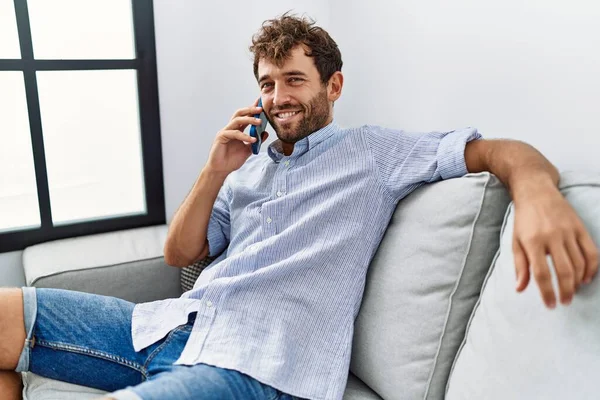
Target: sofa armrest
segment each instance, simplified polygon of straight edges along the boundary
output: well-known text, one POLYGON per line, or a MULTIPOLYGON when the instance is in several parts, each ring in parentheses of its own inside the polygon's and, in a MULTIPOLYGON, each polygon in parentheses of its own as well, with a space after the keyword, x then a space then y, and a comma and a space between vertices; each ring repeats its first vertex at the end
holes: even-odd
POLYGON ((168 266, 164 263, 163 248, 167 230, 167 225, 133 229, 54 241, 32 246, 23 251, 23 264, 27 286, 51 288, 59 288, 112 296, 137 303, 169 298, 179 297, 181 293, 180 275, 181 269, 168 266))

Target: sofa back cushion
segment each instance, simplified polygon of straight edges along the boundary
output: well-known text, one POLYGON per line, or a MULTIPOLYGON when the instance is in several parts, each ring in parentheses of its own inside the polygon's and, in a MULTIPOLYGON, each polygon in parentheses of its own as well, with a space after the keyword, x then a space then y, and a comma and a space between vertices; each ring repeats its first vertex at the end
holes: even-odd
MULTIPOLYGON (((508 212, 501 239, 501 249, 491 268, 468 328, 467 333, 449 379, 446 400, 493 399, 598 399, 597 372, 600 368, 600 279, 596 278, 588 285, 581 286, 569 306, 557 305, 557 309, 549 310, 543 305, 536 282, 532 277, 527 289, 520 294, 515 291, 515 273, 512 243, 514 216, 511 208, 508 212)), ((562 173, 560 186, 561 191, 583 221, 597 246, 600 246, 600 174, 572 173, 562 173)), ((556 282, 551 257, 547 257, 556 287, 556 282)))
POLYGON ((487 173, 481 173, 427 185, 417 190, 399 203, 384 237, 369 269, 363 302, 355 326, 351 371, 384 399, 443 399, 446 382, 453 360, 464 335, 468 319, 479 295, 488 268, 498 248, 498 241, 504 215, 510 199, 506 190, 496 177, 487 173))
POLYGON ((163 248, 167 232, 167 225, 152 226, 58 240, 27 247, 23 253, 23 265, 27 286, 67 289, 117 297, 137 303, 167 298, 177 297, 181 295, 180 277, 181 269, 166 265, 163 255, 163 248))

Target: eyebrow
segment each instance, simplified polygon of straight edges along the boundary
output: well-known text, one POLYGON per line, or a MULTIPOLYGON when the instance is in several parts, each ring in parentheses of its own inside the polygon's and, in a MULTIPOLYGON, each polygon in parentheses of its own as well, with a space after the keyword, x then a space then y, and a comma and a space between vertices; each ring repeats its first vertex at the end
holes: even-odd
MULTIPOLYGON (((286 76, 299 76, 308 77, 308 75, 301 71, 297 70, 291 70, 293 71, 284 72, 283 75, 286 76)), ((272 78, 268 75, 265 75, 261 76, 258 82, 259 84, 265 80, 271 79, 272 78)))

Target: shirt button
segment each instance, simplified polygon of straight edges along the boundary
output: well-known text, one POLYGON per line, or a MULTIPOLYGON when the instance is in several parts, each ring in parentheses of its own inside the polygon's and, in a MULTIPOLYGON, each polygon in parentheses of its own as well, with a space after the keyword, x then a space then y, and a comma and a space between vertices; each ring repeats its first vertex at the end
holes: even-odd
POLYGON ((272 221, 272 220, 269 216, 266 220, 266 222, 270 224, 272 221))
POLYGON ((281 197, 283 193, 280 191, 279 191, 275 194, 279 197, 281 197))
POLYGON ((289 161, 285 161, 284 164, 285 166, 289 166, 290 162, 289 161))
POLYGON ((213 305, 214 304, 210 301, 207 301, 206 304, 210 309, 213 305))

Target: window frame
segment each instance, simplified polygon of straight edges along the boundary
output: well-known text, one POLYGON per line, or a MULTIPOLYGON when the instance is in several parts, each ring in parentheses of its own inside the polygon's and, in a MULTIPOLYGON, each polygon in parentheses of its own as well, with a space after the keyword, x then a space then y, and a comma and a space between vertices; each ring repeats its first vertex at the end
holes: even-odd
POLYGON ((59 239, 162 224, 166 222, 163 175, 160 124, 156 60, 154 20, 152 0, 131 0, 135 46, 135 59, 109 60, 35 60, 34 55, 27 0, 14 0, 16 18, 21 54, 21 59, 0 59, 0 71, 18 71, 23 72, 35 171, 41 226, 37 228, 21 228, 0 233, 0 253, 22 250, 31 245, 59 239), (143 215, 119 217, 110 217, 82 222, 64 223, 54 227, 52 220, 50 198, 36 72, 42 71, 93 70, 123 70, 137 70, 138 97, 144 182, 147 212, 143 215))

